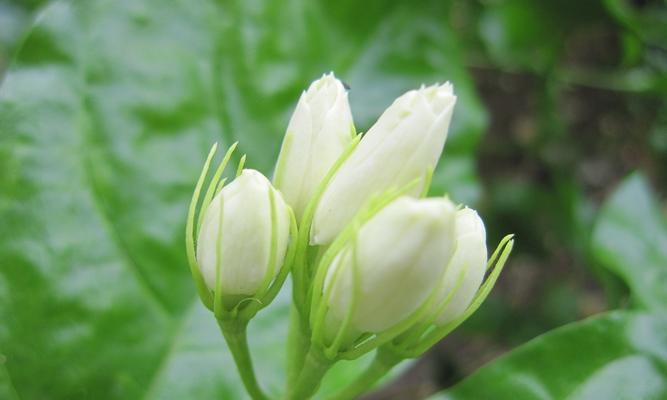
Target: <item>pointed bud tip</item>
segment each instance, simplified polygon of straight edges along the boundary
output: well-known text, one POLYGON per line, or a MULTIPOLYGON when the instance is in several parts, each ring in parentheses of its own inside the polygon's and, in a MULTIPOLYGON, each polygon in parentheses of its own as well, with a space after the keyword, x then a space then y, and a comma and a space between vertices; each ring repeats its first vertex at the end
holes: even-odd
POLYGON ((429 104, 434 114, 439 115, 449 109, 451 109, 456 102, 456 97, 453 91, 453 86, 450 82, 446 82, 443 84, 434 84, 420 91, 420 92, 429 104))
POLYGON ((254 169, 249 168, 245 168, 241 170, 240 176, 243 176, 251 178, 262 179, 266 179, 262 173, 254 169))
POLYGON ((392 204, 388 206, 389 208, 408 215, 415 221, 430 221, 433 225, 447 224, 453 221, 454 216, 456 212, 456 207, 450 200, 443 198, 414 198, 405 196, 398 199, 392 204))
POLYGON ((307 103, 316 102, 316 98, 323 99, 328 99, 329 101, 327 107, 330 107, 335 99, 339 94, 346 94, 345 88, 342 82, 336 78, 332 72, 323 75, 320 79, 313 81, 307 89, 303 92, 302 97, 304 97, 307 103))
POLYGON ((234 185, 238 185, 255 188, 257 190, 263 190, 264 186, 265 187, 271 184, 266 177, 260 172, 256 170, 252 169, 242 169, 239 174, 232 182, 234 185))
POLYGON ((483 221, 476 210, 466 207, 457 211, 456 218, 456 230, 458 235, 478 235, 484 238, 486 237, 485 227, 483 221))

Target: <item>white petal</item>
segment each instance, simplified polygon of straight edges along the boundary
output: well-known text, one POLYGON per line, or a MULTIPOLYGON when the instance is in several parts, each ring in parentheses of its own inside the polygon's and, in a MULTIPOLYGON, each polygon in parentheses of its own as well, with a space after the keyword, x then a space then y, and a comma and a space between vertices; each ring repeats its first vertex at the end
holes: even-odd
POLYGON ((443 301, 456 289, 456 291, 447 305, 437 318, 436 323, 442 325, 462 315, 475 296, 483 280, 486 270, 487 253, 485 228, 481 219, 475 211, 467 208, 458 211, 456 217, 456 230, 457 246, 453 257, 446 270, 439 300, 443 301), (457 288, 457 283, 459 279, 463 279, 457 288))
MULTIPOLYGON (((340 168, 326 189, 317 207, 311 230, 311 244, 329 244, 372 196, 380 194, 392 188, 400 188, 418 178, 423 178, 429 169, 434 169, 444 146, 453 109, 456 99, 451 92, 451 85, 445 84, 434 89, 429 88, 408 92, 396 100, 383 114, 363 138, 355 150, 340 168)), ((409 193, 414 196, 421 192, 422 188, 418 185, 409 193)))
MULTIPOLYGON (((418 200, 405 197, 395 201, 382 210, 360 229, 358 234, 357 259, 360 292, 353 313, 352 326, 355 331, 381 332, 402 321, 415 311, 432 292, 453 252, 454 206, 447 199, 436 199, 418 200)), ((348 312, 353 291, 353 261, 351 246, 342 251, 328 271, 328 280, 333 279, 336 269, 340 269, 333 285, 333 295, 328 299, 334 318, 342 320, 348 312)))
POLYGON ((276 186, 284 195, 286 200, 292 207, 299 221, 312 196, 331 167, 350 144, 353 138, 353 123, 347 93, 341 82, 332 74, 328 74, 311 84, 308 90, 303 93, 291 118, 280 154, 274 179, 276 186))

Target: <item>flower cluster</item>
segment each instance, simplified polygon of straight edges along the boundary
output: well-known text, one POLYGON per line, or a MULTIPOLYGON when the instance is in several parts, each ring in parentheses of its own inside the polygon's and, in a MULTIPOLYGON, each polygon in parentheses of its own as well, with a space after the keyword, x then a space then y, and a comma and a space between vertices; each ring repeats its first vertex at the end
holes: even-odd
POLYGON ((208 182, 208 189, 201 196, 217 146, 211 150, 195 190, 187 224, 186 242, 191 271, 203 303, 214 312, 234 356, 246 387, 253 398, 266 398, 253 374, 244 334, 249 319, 272 301, 290 272, 293 280, 293 312, 289 348, 287 399, 303 399, 312 396, 329 367, 341 359, 354 359, 376 349, 376 365, 340 393, 337 398, 354 398, 402 359, 417 357, 459 325, 476 310, 492 288, 514 244, 509 234, 488 258, 484 223, 474 210, 454 203, 447 197, 427 197, 431 176, 443 150, 456 100, 451 83, 414 89, 397 98, 363 136, 355 132, 346 87, 330 73, 310 85, 300 98, 287 127, 272 183, 259 172, 243 168, 245 156, 241 158, 235 177, 228 185, 222 175, 237 145, 231 146, 208 182))

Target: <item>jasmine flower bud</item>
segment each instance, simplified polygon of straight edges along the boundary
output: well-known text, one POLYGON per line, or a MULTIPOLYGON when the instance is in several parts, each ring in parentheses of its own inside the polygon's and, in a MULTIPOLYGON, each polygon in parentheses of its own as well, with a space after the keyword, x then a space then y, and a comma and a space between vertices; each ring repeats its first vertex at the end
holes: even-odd
POLYGON ((455 235, 456 249, 452 258, 446 268, 436 305, 441 305, 442 310, 439 310, 439 314, 435 321, 436 325, 443 325, 455 319, 463 314, 474 298, 484 278, 486 270, 487 259, 486 236, 484 223, 475 210, 467 208, 456 211, 455 235))
MULTIPOLYGON (((396 100, 381 116, 365 135, 349 157, 343 163, 331 180, 324 192, 316 208, 311 230, 310 244, 329 244, 343 229, 356 213, 372 196, 396 187, 401 187, 416 179, 425 177, 434 169, 443 149, 456 99, 451 83, 445 83, 407 92, 396 100)), ((425 178, 421 186, 417 185, 409 194, 418 195, 427 183, 425 178)))
POLYGON ((397 325, 411 316, 431 295, 442 278, 444 268, 449 262, 454 252, 455 206, 446 198, 415 199, 408 197, 401 197, 382 209, 359 228, 354 237, 339 250, 330 264, 326 266, 326 277, 324 281, 324 300, 328 306, 325 338, 332 339, 341 328, 341 321, 349 320, 344 336, 350 338, 363 332, 379 333, 397 325))
POLYGON ((290 234, 290 222, 289 209, 279 192, 274 189, 266 178, 258 171, 246 169, 230 183, 222 188, 206 208, 197 243, 196 260, 206 286, 224 299, 227 308, 232 308, 240 299, 261 294, 275 278, 284 262, 290 234))
POLYGON ((331 73, 313 82, 301 96, 290 120, 276 166, 274 185, 281 191, 299 221, 312 196, 333 164, 350 144, 355 134, 347 93, 342 83, 331 73))

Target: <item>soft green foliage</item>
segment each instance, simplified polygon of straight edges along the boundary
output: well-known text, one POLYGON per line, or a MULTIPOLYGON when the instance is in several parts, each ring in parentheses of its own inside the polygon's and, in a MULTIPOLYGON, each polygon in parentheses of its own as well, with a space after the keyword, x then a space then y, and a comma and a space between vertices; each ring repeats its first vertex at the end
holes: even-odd
POLYGON ((431 400, 479 399, 541 399, 545 400, 570 399, 661 399, 667 397, 667 387, 664 376, 667 365, 667 316, 617 311, 605 314, 560 328, 537 338, 516 349, 511 353, 486 366, 452 389, 431 398, 431 400))
POLYGON ((645 178, 638 173, 626 179, 606 203, 599 216, 592 240, 593 251, 600 263, 620 277, 630 288, 632 297, 638 307, 659 311, 667 311, 667 223, 645 178))

